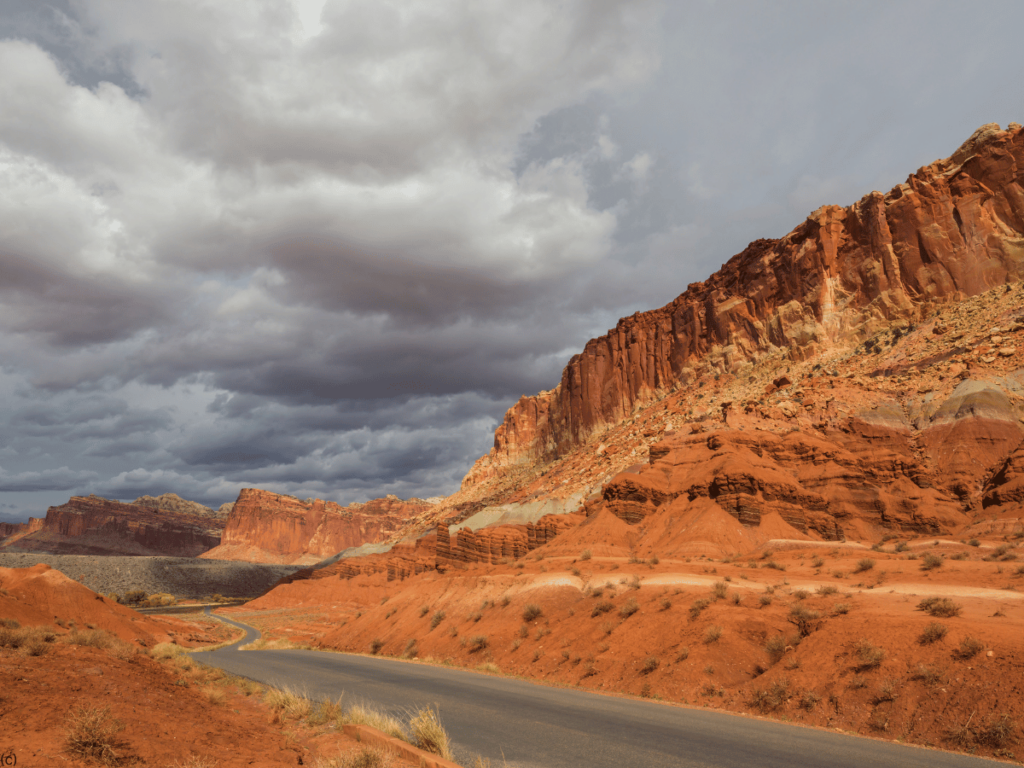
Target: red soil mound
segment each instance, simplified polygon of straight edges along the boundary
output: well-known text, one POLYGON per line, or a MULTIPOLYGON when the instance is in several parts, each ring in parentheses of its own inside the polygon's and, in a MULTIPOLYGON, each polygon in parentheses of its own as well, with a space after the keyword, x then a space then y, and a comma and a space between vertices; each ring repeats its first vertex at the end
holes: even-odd
POLYGON ((59 620, 65 627, 73 622, 78 628, 104 629, 124 641, 135 640, 146 646, 193 634, 191 626, 182 621, 145 616, 92 591, 43 563, 30 568, 18 569, 0 568, 0 616, 14 619, 26 626, 52 625, 59 620))

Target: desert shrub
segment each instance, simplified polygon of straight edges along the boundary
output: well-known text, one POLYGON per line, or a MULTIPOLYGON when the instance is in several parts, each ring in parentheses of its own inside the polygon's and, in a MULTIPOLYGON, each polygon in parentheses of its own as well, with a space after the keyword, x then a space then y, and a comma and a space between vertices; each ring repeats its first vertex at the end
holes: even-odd
POLYGON ((434 629, 443 621, 446 616, 445 611, 439 610, 434 613, 431 619, 430 628, 434 629))
POLYGON ((911 680, 920 680, 930 685, 938 684, 941 680, 941 673, 938 671, 923 664, 919 664, 911 675, 911 680))
POLYGON ((790 611, 788 620, 797 626, 800 633, 801 637, 806 637, 818 627, 816 623, 821 617, 820 612, 816 610, 807 608, 802 605, 792 605, 790 611))
POLYGON ((943 558, 932 553, 927 553, 922 557, 921 570, 932 570, 941 567, 943 563, 943 558))
POLYGON ((711 600, 707 598, 700 598, 692 604, 689 610, 690 620, 696 620, 704 609, 705 609, 711 604, 711 600))
POLYGON ((654 555, 648 561, 650 565, 657 565, 660 563, 660 559, 655 555, 654 555))
POLYGON ((419 613, 420 617, 425 617, 426 615, 429 611, 429 606, 425 605, 424 605, 419 609, 419 613))
POLYGON ((794 598, 798 600, 805 600, 811 594, 807 590, 799 589, 792 593, 794 598))
POLYGON ((978 640, 971 636, 966 636, 961 642, 958 648, 953 651, 953 656, 958 659, 965 660, 973 657, 983 650, 983 644, 978 640))
POLYGON ((723 599, 727 596, 728 586, 726 582, 722 581, 718 581, 713 584, 712 593, 716 600, 723 599))
POLYGON ((660 664, 660 662, 658 658, 654 656, 648 656, 645 660, 640 670, 640 674, 644 675, 649 674, 657 669, 660 664))
POLYGON ((804 709, 808 711, 812 710, 820 700, 820 696, 813 691, 807 690, 801 697, 799 704, 804 709))
POLYGON ((10 618, 0 618, 0 628, 15 629, 19 629, 21 625, 17 620, 10 618))
POLYGON ((885 657, 885 653, 884 649, 873 645, 865 640, 861 640, 856 648, 857 666, 857 670, 868 670, 878 668, 881 664, 885 657))
POLYGON ((975 738, 979 744, 992 748, 1003 748, 1006 744, 1016 742, 1016 736, 1017 724, 1006 712, 996 716, 990 717, 978 731, 975 738))
POLYGON ((789 683, 787 679, 781 678, 770 685, 765 689, 753 689, 750 705, 762 712, 772 711, 782 706, 789 699, 789 683))
POLYGON ((780 636, 774 636, 767 641, 764 648, 772 664, 778 663, 785 653, 786 643, 784 639, 780 636))
POLYGON ((603 613, 606 613, 612 610, 615 606, 610 601, 602 600, 597 603, 593 606, 591 616, 596 617, 603 613))
POLYGON ((414 658, 418 653, 417 640, 414 638, 410 638, 407 642, 402 655, 406 658, 414 658))
POLYGON ((445 759, 452 760, 453 756, 451 750, 449 737, 441 722, 437 711, 431 707, 424 707, 411 719, 409 724, 414 744, 421 749, 440 756, 445 759))
POLYGON ((938 622, 932 622, 927 625, 919 638, 920 644, 930 644, 942 640, 948 631, 946 626, 938 622))
POLYGON ((469 621, 478 622, 482 619, 482 613, 478 611, 472 613, 467 617, 469 621))
POLYGON ((374 655, 378 654, 384 645, 384 641, 380 638, 376 638, 371 641, 370 646, 370 653, 374 655))
POLYGON ((487 647, 488 643, 488 638, 484 635, 476 635, 469 638, 467 642, 467 646, 470 653, 474 653, 487 647))
POLYGON ((585 561, 591 559, 592 554, 590 549, 584 549, 580 555, 580 559, 585 561))
POLYGON ((733 592, 730 597, 731 602, 735 605, 741 605, 741 595, 737 592, 733 592))
POLYGON ((676 662, 685 661, 689 656, 689 648, 686 646, 682 646, 677 653, 676 658, 676 662))
POLYGON ((703 642, 706 644, 710 644, 716 642, 721 638, 723 631, 721 626, 715 625, 708 627, 703 636, 703 642))
POLYGON ((772 601, 772 596, 766 593, 762 593, 759 597, 759 606, 764 607, 771 605, 772 601))
POLYGON ((641 587, 641 583, 639 577, 634 574, 629 580, 627 584, 627 588, 631 590, 639 590, 641 587))
POLYGON ((827 596, 838 593, 838 588, 834 585, 821 585, 816 589, 816 593, 821 596, 827 596))
POLYGON ((875 564, 875 560, 869 558, 865 558, 859 560, 854 571, 856 573, 864 572, 873 568, 875 564))
POLYGON ((639 610, 639 606, 636 600, 630 597, 619 609, 619 615, 624 618, 627 618, 635 613, 639 610))
POLYGON ((65 721, 65 751, 73 756, 89 761, 96 761, 109 766, 119 764, 127 755, 127 745, 117 737, 124 728, 122 723, 110 715, 109 707, 99 708, 86 705, 79 705, 70 712, 65 721))
POLYGON ((543 614, 540 606, 533 603, 525 605, 523 612, 523 620, 527 622, 533 621, 543 614))
POLYGON ((950 555, 950 559, 959 561, 968 559, 968 553, 964 552, 958 552, 950 555))
POLYGON ((845 603, 838 603, 833 606, 833 612, 839 615, 844 615, 849 613, 850 608, 850 604, 843 602, 845 603))
POLYGON ((866 687, 868 682, 864 675, 856 674, 851 677, 849 684, 850 689, 861 689, 866 687))
POLYGON ((824 564, 824 560, 820 557, 815 556, 812 561, 812 566, 815 568, 821 568, 824 564))
POLYGON ((927 612, 931 616, 948 618, 959 616, 962 610, 962 606, 945 597, 930 597, 919 602, 917 609, 927 612))
POLYGON ((773 560, 769 560, 763 567, 769 568, 781 571, 785 571, 785 566, 781 565, 773 560))
POLYGON ((123 602, 126 604, 131 605, 140 603, 146 600, 148 595, 144 590, 131 590, 124 593, 123 602))
POLYGON ((667 610, 671 608, 672 604, 670 600, 666 597, 660 601, 660 605, 662 610, 667 610))
POLYGON ((977 538, 973 538, 967 542, 969 546, 975 547, 979 547, 980 546, 980 542, 977 538))
POLYGON ((909 548, 907 542, 901 541, 895 545, 894 550, 896 552, 904 552, 909 548))

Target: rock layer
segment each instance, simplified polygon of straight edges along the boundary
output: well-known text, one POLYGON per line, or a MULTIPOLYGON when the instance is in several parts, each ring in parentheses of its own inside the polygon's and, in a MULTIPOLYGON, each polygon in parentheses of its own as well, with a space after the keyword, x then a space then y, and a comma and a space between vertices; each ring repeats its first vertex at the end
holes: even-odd
POLYGON ((741 374, 749 364, 781 350, 793 361, 806 360, 825 349, 856 344, 893 321, 921 319, 934 305, 976 295, 1003 283, 1019 280, 1024 272, 1024 131, 1018 126, 1004 132, 995 124, 983 126, 951 157, 924 167, 885 195, 875 191, 849 207, 823 206, 781 240, 757 240, 704 282, 694 283, 669 306, 625 318, 604 336, 592 340, 567 365, 557 388, 521 400, 510 409, 496 432, 493 450, 476 465, 463 483, 468 488, 509 466, 559 457, 632 414, 636 408, 696 379, 705 371, 741 374))
POLYGON ((342 506, 333 502, 316 499, 303 500, 258 489, 243 489, 230 511, 220 546, 204 554, 206 558, 260 562, 312 564, 349 548, 385 540, 413 518, 429 510, 433 504, 419 499, 401 500, 394 496, 342 506))

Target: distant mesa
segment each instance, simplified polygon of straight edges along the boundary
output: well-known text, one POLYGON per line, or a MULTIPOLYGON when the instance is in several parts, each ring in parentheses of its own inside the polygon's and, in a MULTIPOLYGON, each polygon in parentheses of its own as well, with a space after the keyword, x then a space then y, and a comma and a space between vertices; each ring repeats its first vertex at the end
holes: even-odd
POLYGON ((72 497, 67 503, 48 509, 45 519, 30 518, 29 522, 7 536, 0 544, 0 551, 27 551, 63 554, 123 555, 155 555, 193 557, 219 544, 225 522, 215 516, 193 512, 187 505, 204 508, 191 502, 184 502, 181 511, 112 501, 92 495, 87 497, 72 497))

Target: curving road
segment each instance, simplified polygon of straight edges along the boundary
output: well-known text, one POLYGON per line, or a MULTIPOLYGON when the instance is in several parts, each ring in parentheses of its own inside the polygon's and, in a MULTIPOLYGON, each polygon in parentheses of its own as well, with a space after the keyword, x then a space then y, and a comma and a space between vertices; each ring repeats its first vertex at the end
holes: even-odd
POLYGON ((503 760, 517 768, 671 768, 690 767, 743 768, 862 768, 881 766, 896 768, 980 768, 1000 762, 706 710, 679 707, 534 684, 525 681, 387 659, 314 651, 286 650, 245 652, 237 648, 258 638, 259 631, 240 623, 218 617, 248 631, 246 637, 225 649, 195 654, 196 660, 274 686, 301 691, 313 697, 346 697, 346 702, 364 701, 401 713, 434 703, 455 744, 456 759, 469 766, 479 753, 500 767, 503 760))

